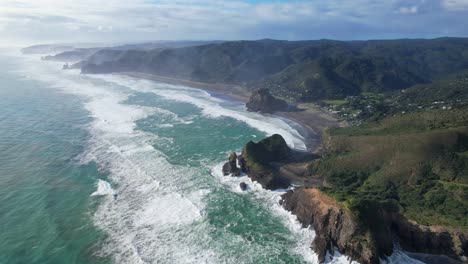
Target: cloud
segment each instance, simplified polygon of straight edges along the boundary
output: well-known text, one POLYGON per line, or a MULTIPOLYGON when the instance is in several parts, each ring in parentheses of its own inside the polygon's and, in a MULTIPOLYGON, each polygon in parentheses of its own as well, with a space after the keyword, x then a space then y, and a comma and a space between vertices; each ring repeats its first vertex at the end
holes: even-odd
POLYGON ((77 41, 112 42, 153 40, 162 39, 251 39, 266 38, 291 39, 317 39, 322 38, 345 39, 399 38, 408 37, 434 37, 448 35, 463 36, 467 33, 464 27, 468 21, 468 0, 335 0, 261 1, 239 0, 234 1, 220 0, 124 0, 102 1, 98 4, 96 0, 3 0, 0 9, 0 38, 5 39, 19 39, 36 42, 63 41, 77 41))
POLYGON ((442 4, 447 10, 454 11, 463 11, 468 10, 468 0, 443 0, 442 3, 442 4))
POLYGON ((411 6, 407 7, 400 7, 399 9, 399 13, 404 14, 413 14, 418 13, 418 11, 419 7, 417 6, 411 6))

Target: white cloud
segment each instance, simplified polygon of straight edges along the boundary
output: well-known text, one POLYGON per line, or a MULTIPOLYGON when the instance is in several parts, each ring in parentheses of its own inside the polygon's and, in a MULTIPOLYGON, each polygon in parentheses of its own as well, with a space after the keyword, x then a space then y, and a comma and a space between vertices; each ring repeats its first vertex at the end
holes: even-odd
POLYGON ((442 3, 443 6, 447 9, 451 11, 461 11, 468 10, 468 0, 443 0, 442 3))
POLYGON ((338 39, 408 37, 418 37, 437 36, 446 32, 446 28, 450 28, 454 34, 466 34, 462 22, 468 22, 463 14, 452 16, 449 11, 457 10, 462 11, 468 9, 468 0, 328 0, 264 1, 257 3, 241 0, 230 1, 226 0, 110 0, 106 1, 88 0, 1 0, 0 11, 0 39, 25 39, 37 42, 52 41, 131 41, 165 39, 221 39, 282 38, 300 39, 313 38, 333 38, 338 39), (399 14, 413 14, 404 17, 399 14), (417 36, 411 32, 420 32, 417 36), (456 26, 451 25, 456 20, 456 26))
POLYGON ((404 14, 413 14, 418 13, 419 7, 417 6, 409 6, 407 7, 400 7, 399 9, 399 13, 404 14))

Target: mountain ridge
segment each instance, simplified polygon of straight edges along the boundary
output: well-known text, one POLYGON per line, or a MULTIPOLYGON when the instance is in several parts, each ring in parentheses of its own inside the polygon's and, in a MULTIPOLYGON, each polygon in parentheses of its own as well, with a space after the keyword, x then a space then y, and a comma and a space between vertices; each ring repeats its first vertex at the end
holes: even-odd
POLYGON ((311 101, 323 99, 337 99, 366 92, 386 92, 405 89, 417 84, 426 84, 443 78, 454 73, 468 70, 468 38, 440 38, 431 40, 421 39, 353 41, 320 40, 300 41, 265 40, 253 41, 234 41, 196 46, 137 51, 129 50, 112 55, 104 61, 95 61, 91 55, 88 63, 83 63, 81 69, 85 74, 124 72, 133 71, 180 78, 211 83, 233 83, 245 86, 251 90, 267 88, 275 95, 294 101, 311 101))

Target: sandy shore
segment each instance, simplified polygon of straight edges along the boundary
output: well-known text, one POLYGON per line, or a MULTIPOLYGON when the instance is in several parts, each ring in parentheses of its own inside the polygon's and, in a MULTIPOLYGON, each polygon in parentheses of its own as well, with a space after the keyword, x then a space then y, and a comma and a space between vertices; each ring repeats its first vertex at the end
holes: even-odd
MULTIPOLYGON (((292 121, 300 125, 301 127, 299 132, 303 135, 308 150, 313 153, 318 154, 321 150, 321 136, 325 128, 330 127, 336 127, 345 125, 339 121, 329 113, 322 110, 312 104, 303 103, 296 105, 297 110, 284 112, 278 112, 273 115, 292 121)), ((157 82, 179 85, 201 89, 210 92, 213 96, 224 97, 229 97, 243 102, 247 102, 251 93, 244 87, 235 84, 213 83, 206 83, 176 78, 143 73, 127 72, 121 74, 132 77, 150 80, 157 82)))

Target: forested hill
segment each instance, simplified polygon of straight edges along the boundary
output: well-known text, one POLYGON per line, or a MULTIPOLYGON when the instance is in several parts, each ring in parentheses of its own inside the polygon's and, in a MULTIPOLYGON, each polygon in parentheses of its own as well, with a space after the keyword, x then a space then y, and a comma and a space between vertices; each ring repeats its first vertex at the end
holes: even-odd
POLYGON ((431 40, 421 39, 350 41, 318 40, 314 41, 281 41, 277 40, 235 41, 198 46, 149 50, 136 50, 114 51, 102 50, 91 56, 87 63, 82 64, 82 73, 104 73, 130 71, 135 71, 207 82, 217 82, 241 84, 251 89, 268 88, 276 95, 295 100, 308 101, 320 99, 336 99, 365 92, 383 92, 407 88, 416 84, 422 84, 444 79, 457 73, 468 71, 468 38, 440 38, 431 40))

